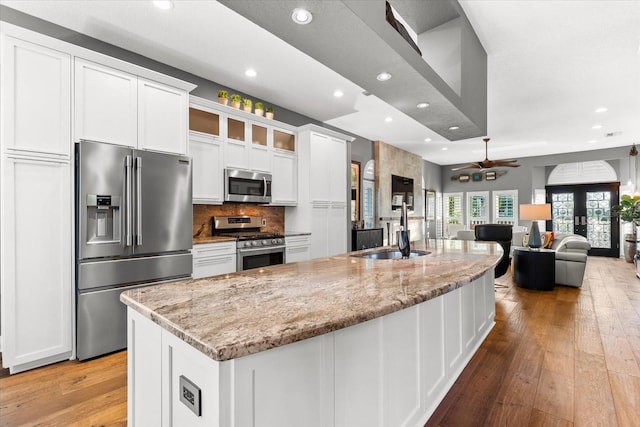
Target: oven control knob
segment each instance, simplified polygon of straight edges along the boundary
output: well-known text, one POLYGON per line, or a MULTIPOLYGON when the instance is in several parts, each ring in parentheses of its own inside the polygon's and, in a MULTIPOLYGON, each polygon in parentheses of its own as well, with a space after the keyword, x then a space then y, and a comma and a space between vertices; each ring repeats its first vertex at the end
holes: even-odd
POLYGON ((272 239, 271 243, 273 244, 277 244, 279 242, 277 240, 279 239, 272 239))
POLYGON ((277 241, 278 244, 282 244, 284 243, 284 239, 282 238, 278 238, 277 241))
POLYGON ((259 244, 259 242, 258 241, 254 241, 252 242, 251 242, 253 246, 258 246, 259 244))
POLYGON ((270 243, 266 240, 263 240, 262 243, 262 245, 267 245, 270 243))

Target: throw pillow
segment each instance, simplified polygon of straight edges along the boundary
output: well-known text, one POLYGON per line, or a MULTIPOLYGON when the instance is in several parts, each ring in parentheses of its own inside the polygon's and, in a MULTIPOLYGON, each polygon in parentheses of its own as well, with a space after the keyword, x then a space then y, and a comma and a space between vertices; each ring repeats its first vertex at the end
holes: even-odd
POLYGON ((551 248, 553 242, 554 232, 547 232, 543 234, 542 239, 542 248, 551 248))

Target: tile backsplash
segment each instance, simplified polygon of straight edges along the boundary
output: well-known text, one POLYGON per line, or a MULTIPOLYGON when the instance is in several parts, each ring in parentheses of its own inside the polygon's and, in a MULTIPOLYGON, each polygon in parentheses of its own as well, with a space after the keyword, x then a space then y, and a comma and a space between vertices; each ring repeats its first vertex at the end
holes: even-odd
POLYGON ((193 205, 193 238, 208 236, 212 236, 212 228, 211 217, 216 216, 259 216, 266 219, 266 226, 261 228, 261 232, 266 232, 283 234, 285 229, 284 224, 284 207, 267 206, 245 203, 226 203, 222 205, 193 205))

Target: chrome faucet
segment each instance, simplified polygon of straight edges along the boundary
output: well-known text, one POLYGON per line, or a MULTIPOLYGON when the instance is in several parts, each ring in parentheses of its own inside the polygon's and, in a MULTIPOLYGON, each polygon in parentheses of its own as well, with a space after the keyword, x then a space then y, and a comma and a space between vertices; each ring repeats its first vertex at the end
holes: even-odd
POLYGON ((408 227, 408 222, 407 205, 405 201, 402 204, 400 220, 400 230, 398 238, 398 247, 403 259, 408 259, 411 251, 410 246, 408 227))

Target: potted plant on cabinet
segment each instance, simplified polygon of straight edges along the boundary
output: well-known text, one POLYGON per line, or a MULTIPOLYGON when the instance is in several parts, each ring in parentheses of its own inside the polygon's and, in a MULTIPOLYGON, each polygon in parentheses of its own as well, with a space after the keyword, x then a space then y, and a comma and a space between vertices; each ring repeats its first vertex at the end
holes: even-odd
POLYGON ((274 114, 273 109, 272 107, 266 107, 265 111, 265 115, 267 119, 272 119, 274 118, 274 114))
POLYGON ((223 105, 227 105, 229 100, 229 96, 227 91, 225 90, 219 90, 218 93, 218 102, 223 105))
POLYGON ((232 94, 230 99, 231 101, 231 107, 237 109, 241 108, 240 107, 241 99, 242 99, 240 95, 236 94, 232 94))
POLYGON ((633 262, 637 247, 636 242, 637 234, 636 230, 640 223, 640 196, 638 195, 631 196, 622 194, 620 204, 612 207, 613 210, 623 222, 631 224, 631 232, 624 235, 625 240, 624 245, 624 250, 625 260, 628 262, 633 262))
POLYGON ((251 112, 253 103, 251 99, 246 98, 242 100, 243 104, 243 110, 250 113, 251 112))
POLYGON ((255 105, 254 113, 259 116, 263 116, 264 113, 263 104, 262 102, 256 102, 255 105))

